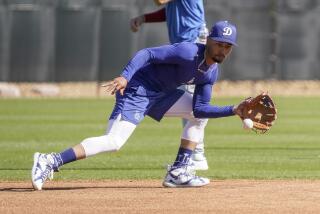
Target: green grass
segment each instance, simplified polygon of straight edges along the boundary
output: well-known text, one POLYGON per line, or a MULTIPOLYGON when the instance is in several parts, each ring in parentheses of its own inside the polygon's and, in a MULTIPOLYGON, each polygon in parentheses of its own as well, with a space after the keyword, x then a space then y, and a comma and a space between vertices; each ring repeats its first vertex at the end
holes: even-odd
MULTIPOLYGON (((320 98, 288 97, 277 97, 276 101, 279 113, 278 119, 272 130, 263 136, 242 129, 240 120, 236 117, 223 118, 210 120, 207 126, 205 138, 206 152, 210 167, 209 171, 197 173, 216 179, 320 179, 320 98)), ((29 180, 34 151, 47 152, 57 152, 81 142, 84 138, 103 134, 107 120, 114 103, 113 99, 0 99, 0 180, 29 180)), ((177 152, 181 130, 181 119, 164 119, 160 124, 147 117, 138 127, 131 138, 119 152, 115 153, 101 154, 88 159, 68 164, 62 168, 60 173, 56 173, 55 178, 60 179, 143 179, 150 178, 161 179, 165 173, 165 165, 172 162, 177 152)), ((236 103, 240 101, 240 98, 218 98, 214 101, 220 105, 236 103)))

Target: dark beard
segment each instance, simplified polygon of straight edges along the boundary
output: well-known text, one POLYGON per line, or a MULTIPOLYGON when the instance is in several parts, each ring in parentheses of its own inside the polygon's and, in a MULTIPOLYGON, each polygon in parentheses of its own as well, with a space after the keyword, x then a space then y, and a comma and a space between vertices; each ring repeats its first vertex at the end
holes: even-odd
POLYGON ((212 60, 217 63, 220 64, 223 62, 223 58, 221 61, 221 59, 216 57, 212 57, 212 60))

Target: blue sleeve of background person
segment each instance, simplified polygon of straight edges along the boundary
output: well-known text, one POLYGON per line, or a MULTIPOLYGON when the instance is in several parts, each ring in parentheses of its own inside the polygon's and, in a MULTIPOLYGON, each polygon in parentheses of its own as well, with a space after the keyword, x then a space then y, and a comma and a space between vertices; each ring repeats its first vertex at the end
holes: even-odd
POLYGON ((212 85, 210 84, 204 84, 202 85, 196 85, 196 86, 193 98, 193 113, 196 118, 214 118, 225 117, 234 115, 233 110, 233 106, 215 106, 210 104, 210 102, 212 94, 212 85))
POLYGON ((171 45, 166 45, 158 47, 150 48, 143 49, 137 52, 135 56, 131 59, 124 69, 121 75, 128 81, 129 81, 136 72, 143 67, 151 63, 156 64, 160 63, 165 64, 175 64, 184 66, 187 61, 191 62, 194 58, 194 55, 197 51, 197 46, 192 43, 179 43, 171 45))
POLYGON ((203 4, 203 0, 174 0, 166 3, 166 19, 168 30, 169 37, 171 44, 186 41, 190 42, 194 42, 197 38, 202 24, 205 23, 204 9, 203 4))

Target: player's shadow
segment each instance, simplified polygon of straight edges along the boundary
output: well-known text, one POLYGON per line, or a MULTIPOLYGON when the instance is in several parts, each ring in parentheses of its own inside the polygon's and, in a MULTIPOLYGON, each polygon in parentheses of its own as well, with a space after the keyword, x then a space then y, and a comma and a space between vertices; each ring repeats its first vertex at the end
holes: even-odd
POLYGON ((98 187, 48 187, 43 189, 46 190, 52 190, 56 191, 63 190, 75 190, 92 189, 153 189, 164 188, 160 186, 100 186, 98 187))
MULTIPOLYGON (((74 186, 70 187, 46 187, 41 191, 60 191, 75 190, 94 189, 153 189, 164 188, 160 186, 118 186, 114 185, 116 186, 101 186, 97 187, 91 186, 84 186, 78 187, 74 186)), ((9 187, 5 188, 0 188, 0 192, 31 192, 36 191, 32 188, 16 187, 12 188, 9 187)))
POLYGON ((13 188, 7 187, 9 188, 0 188, 0 192, 31 192, 35 190, 32 188, 22 188, 24 187, 19 188, 15 187, 13 188))

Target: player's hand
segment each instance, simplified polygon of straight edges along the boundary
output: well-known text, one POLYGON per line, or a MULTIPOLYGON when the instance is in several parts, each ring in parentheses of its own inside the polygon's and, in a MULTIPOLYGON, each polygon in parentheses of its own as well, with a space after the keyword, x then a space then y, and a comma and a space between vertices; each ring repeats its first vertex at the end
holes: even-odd
POLYGON ((105 87, 107 92, 109 92, 113 95, 114 94, 119 90, 121 95, 123 95, 128 82, 124 77, 121 76, 116 78, 111 81, 109 81, 105 84, 102 85, 102 87, 105 87))
POLYGON ((247 116, 245 115, 244 115, 248 106, 248 99, 244 100, 240 103, 239 104, 234 106, 233 108, 233 112, 241 118, 245 118, 247 116))
POLYGON ((133 32, 137 32, 139 29, 139 28, 145 21, 144 15, 142 15, 131 19, 130 22, 131 31, 133 32))
POLYGON ((162 5, 163 5, 173 0, 154 0, 154 3, 159 6, 162 5))

